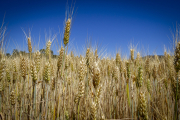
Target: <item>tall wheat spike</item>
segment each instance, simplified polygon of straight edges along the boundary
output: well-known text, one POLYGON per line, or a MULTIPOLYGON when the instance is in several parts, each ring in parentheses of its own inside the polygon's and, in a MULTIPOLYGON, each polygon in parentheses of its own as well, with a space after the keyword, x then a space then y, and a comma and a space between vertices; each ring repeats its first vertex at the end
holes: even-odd
POLYGON ((71 19, 69 18, 66 22, 65 30, 64 35, 64 39, 63 39, 65 47, 69 42, 69 39, 71 26, 71 19))

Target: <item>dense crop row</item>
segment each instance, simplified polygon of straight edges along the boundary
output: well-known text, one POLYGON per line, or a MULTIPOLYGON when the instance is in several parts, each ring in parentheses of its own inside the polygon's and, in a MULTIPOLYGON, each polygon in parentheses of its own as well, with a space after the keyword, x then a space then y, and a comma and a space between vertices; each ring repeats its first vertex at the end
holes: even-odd
POLYGON ((142 57, 138 51, 136 58, 134 56, 134 49, 130 49, 130 59, 122 59, 119 53, 116 54, 116 58, 99 58, 97 52, 97 48, 94 52, 92 48, 87 48, 85 56, 75 56, 71 50, 71 54, 67 54, 68 49, 69 35, 71 25, 71 21, 70 17, 66 22, 66 25, 64 35, 64 46, 61 46, 58 58, 52 58, 50 50, 52 41, 50 39, 46 44, 46 54, 41 54, 38 50, 32 53, 31 36, 27 36, 29 54, 22 54, 8 57, 4 55, 2 49, 0 55, 0 116, 4 119, 14 119, 18 120, 33 119, 40 120, 47 119, 51 120, 66 119, 116 119, 140 119, 145 120, 149 119, 168 120, 177 119, 179 112, 178 104, 180 96, 180 84, 179 80, 180 58, 180 43, 177 43, 174 56, 164 51, 164 57, 160 58, 156 55, 153 57, 142 57))

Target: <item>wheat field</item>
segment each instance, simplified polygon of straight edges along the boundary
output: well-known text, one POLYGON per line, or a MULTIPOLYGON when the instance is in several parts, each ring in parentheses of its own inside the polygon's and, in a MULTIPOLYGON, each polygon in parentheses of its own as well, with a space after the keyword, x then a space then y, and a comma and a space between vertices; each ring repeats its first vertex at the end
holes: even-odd
MULTIPOLYGON (((2 48, 0 52, 0 119, 5 120, 57 120, 61 119, 66 120, 99 120, 103 119, 142 120, 177 120, 179 117, 179 110, 180 86, 179 78, 180 60, 180 42, 176 42, 176 47, 173 54, 164 51, 164 56, 160 57, 156 55, 152 57, 151 56, 141 57, 141 54, 134 49, 130 49, 130 57, 127 59, 121 57, 120 53, 117 53, 115 58, 99 57, 98 53, 98 49, 86 48, 86 55, 76 56, 72 51, 68 51, 68 47, 71 25, 71 18, 66 20, 66 25, 64 31, 64 35, 63 44, 60 49, 58 57, 53 57, 51 54, 51 48, 52 40, 49 40, 46 44, 45 54, 41 54, 38 50, 34 51, 31 42, 31 36, 27 36, 27 48, 30 54, 16 54, 7 58, 2 48), (135 52, 137 52, 137 56, 135 58, 135 52)), ((0 36, 4 34, 3 29, 1 29, 0 36)), ((3 44, 3 37, 0 37, 2 39, 0 44, 3 44)))

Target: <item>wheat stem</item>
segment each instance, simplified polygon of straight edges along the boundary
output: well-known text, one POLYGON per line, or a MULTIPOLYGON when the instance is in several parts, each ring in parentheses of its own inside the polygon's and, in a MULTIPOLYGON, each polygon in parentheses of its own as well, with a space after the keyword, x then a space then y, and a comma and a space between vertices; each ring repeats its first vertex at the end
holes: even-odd
POLYGON ((34 107, 33 106, 34 112, 34 116, 36 119, 36 83, 34 83, 34 100, 33 105, 34 107))

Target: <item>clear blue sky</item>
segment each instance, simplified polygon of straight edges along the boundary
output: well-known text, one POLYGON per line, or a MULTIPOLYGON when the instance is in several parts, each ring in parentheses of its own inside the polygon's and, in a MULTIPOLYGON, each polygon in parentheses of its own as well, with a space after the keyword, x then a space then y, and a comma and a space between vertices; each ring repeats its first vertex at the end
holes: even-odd
MULTIPOLYGON (((80 52, 84 49, 80 47, 87 46, 87 37, 91 42, 93 47, 97 42, 100 50, 106 50, 106 53, 114 54, 120 49, 122 55, 129 54, 130 44, 132 43, 133 47, 137 45, 137 50, 146 53, 153 54, 155 51, 157 55, 162 55, 164 52, 164 45, 168 48, 172 47, 170 42, 172 39, 170 29, 174 30, 176 23, 180 23, 180 2, 177 1, 167 0, 102 0, 75 0, 75 8, 73 18, 73 22, 71 31, 70 42, 70 49, 77 50, 75 51, 80 52)), ((59 32, 59 28, 62 35, 63 31, 65 15, 65 12, 67 9, 66 5, 67 1, 65 0, 53 0, 55 1, 47 0, 0 0, 0 21, 2 21, 5 13, 5 24, 8 28, 7 33, 7 37, 9 41, 7 52, 12 53, 13 48, 19 48, 17 49, 28 51, 24 33, 22 31, 22 27, 27 33, 29 28, 31 28, 31 32, 33 45, 37 49, 37 45, 40 37, 39 49, 45 48, 45 33, 50 36, 49 32, 51 31, 52 35, 59 32)), ((57 53, 58 48, 57 41, 55 40, 52 45, 52 49, 56 55, 57 53)), ((62 36, 60 40, 60 34, 58 34, 58 40, 61 44, 62 36)), ((71 5, 72 0, 67 2, 71 5)))

